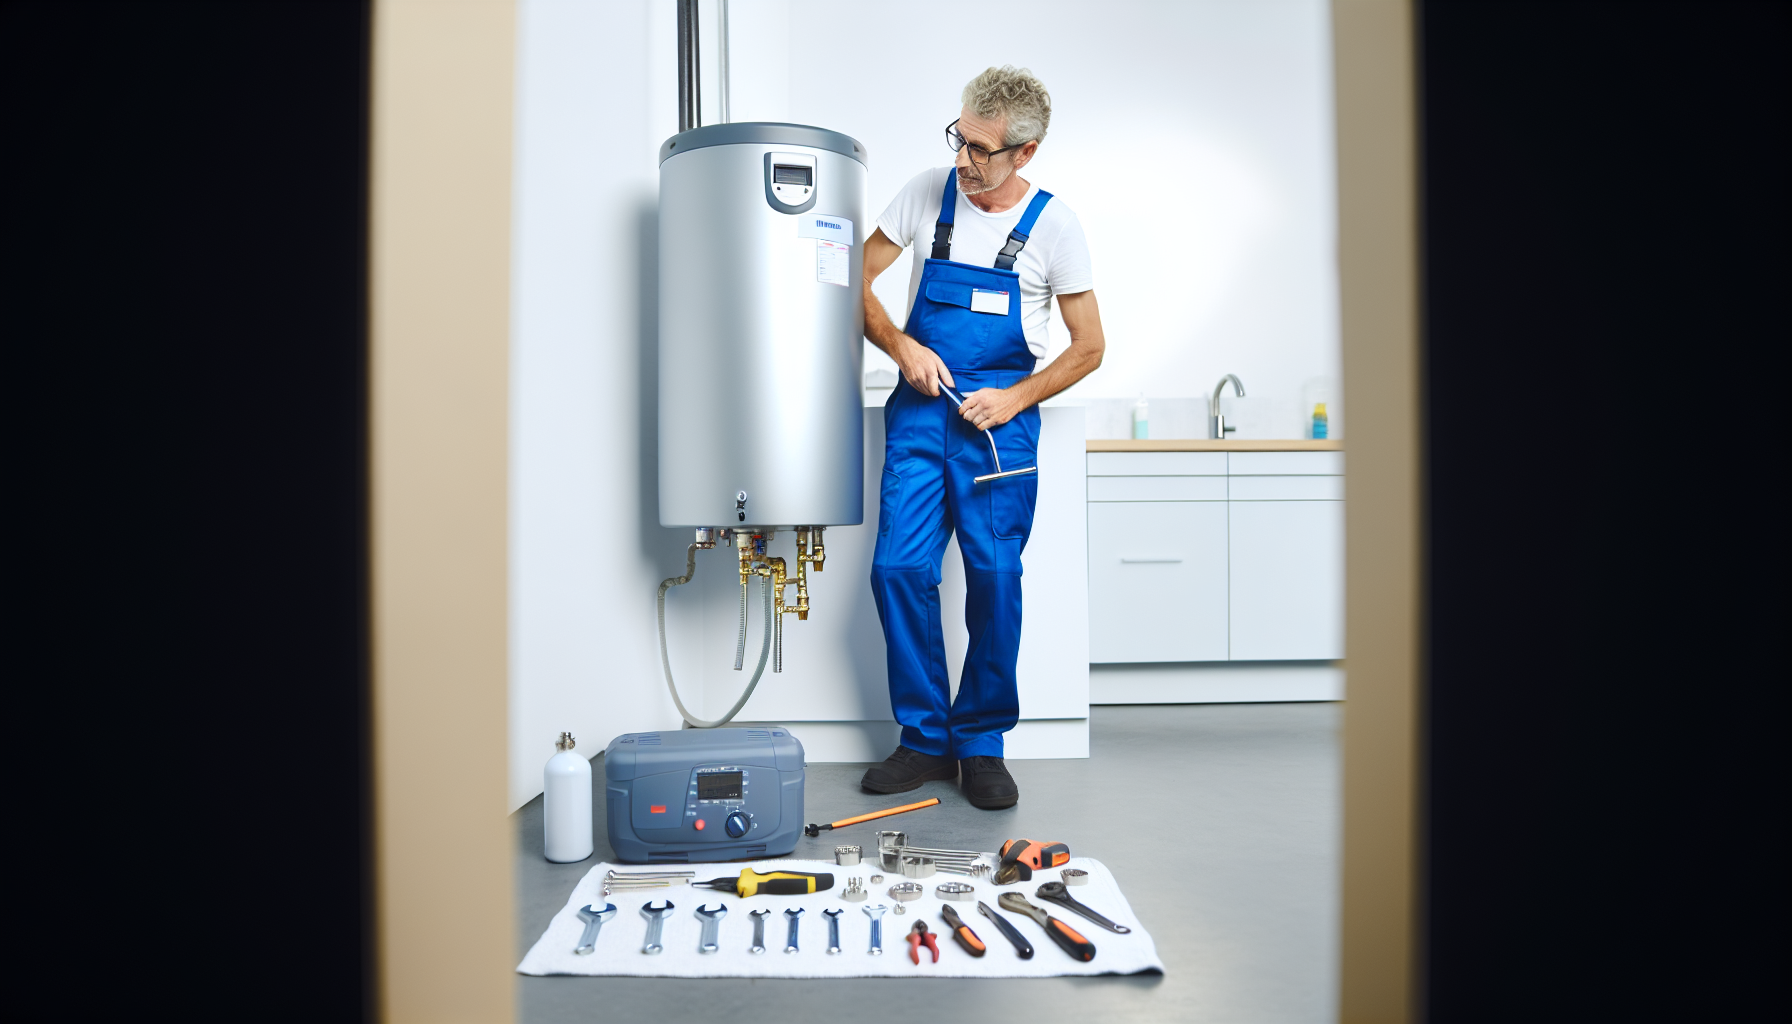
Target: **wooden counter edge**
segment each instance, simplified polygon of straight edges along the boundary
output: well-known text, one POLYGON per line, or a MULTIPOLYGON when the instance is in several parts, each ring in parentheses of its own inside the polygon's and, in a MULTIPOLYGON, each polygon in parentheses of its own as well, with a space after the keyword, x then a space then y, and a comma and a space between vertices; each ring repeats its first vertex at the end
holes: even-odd
POLYGON ((1086 452, 1151 452, 1206 451, 1222 452, 1313 451, 1344 451, 1343 440, 1246 440, 1168 439, 1135 440, 1131 439, 1091 439, 1086 441, 1086 452))

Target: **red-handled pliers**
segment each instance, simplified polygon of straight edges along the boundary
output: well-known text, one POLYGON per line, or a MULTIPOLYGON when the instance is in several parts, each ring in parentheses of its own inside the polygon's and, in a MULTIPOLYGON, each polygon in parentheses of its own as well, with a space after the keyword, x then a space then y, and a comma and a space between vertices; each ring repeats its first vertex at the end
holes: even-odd
POLYGON ((911 946, 911 959, 915 964, 919 965, 919 949, 923 944, 931 950, 933 962, 937 963, 939 959, 939 950, 935 933, 930 932, 925 920, 916 922, 908 937, 908 941, 911 946))

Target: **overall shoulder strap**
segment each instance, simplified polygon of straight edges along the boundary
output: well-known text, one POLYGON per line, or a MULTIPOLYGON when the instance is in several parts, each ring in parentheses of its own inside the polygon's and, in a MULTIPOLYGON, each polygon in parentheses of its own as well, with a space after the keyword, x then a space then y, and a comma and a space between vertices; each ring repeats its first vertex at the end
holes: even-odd
POLYGON ((934 236, 931 258, 938 260, 950 260, 950 246, 954 225, 956 198, 956 168, 954 167, 947 176, 934 236))
POLYGON ((1051 193, 1041 190, 1035 196, 1010 234, 1004 246, 995 259, 995 270, 1011 271, 1018 256, 1024 248, 1036 221, 1046 204, 1053 198, 1051 193))

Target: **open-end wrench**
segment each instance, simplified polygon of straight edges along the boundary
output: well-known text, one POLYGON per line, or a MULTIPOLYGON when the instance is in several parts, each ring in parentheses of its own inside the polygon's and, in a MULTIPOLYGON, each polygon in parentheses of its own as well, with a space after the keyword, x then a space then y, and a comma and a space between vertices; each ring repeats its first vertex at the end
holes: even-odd
POLYGON ((1090 920, 1099 926, 1117 934, 1130 934, 1130 928, 1117 924, 1070 896, 1066 885, 1061 880, 1041 884, 1036 891, 1036 898, 1064 907, 1090 920))
POLYGON ((593 953, 596 939, 604 923, 613 918, 618 913, 614 905, 606 903, 602 911, 595 910, 591 905, 587 905, 578 910, 578 915, 586 924, 578 945, 574 951, 578 956, 593 953))
POLYGON ((664 921, 671 913, 675 905, 667 899, 664 907, 654 908, 652 900, 642 906, 642 913, 648 923, 642 951, 645 954, 654 955, 662 952, 661 938, 664 921))
POLYGON ((798 942, 800 919, 804 912, 804 908, 788 908, 784 912, 788 922, 787 944, 783 952, 796 954, 799 950, 798 942))
POLYGON ((718 939, 719 923, 726 916, 727 910, 725 904, 719 904, 715 910, 709 910, 706 905, 701 905, 694 911, 695 915, 702 923, 699 950, 699 954, 712 954, 719 951, 718 939))
POLYGON ((998 903, 1002 909, 1025 915, 1034 920, 1065 952, 1081 962, 1091 962, 1096 953, 1096 946, 1061 920, 1051 916, 1043 909, 1031 904, 1021 893, 1007 892, 1000 896, 998 903))
POLYGON ((766 950, 764 936, 765 918, 772 912, 762 909, 749 912, 753 920, 754 931, 753 942, 748 952, 754 954, 763 954, 766 950))
POLYGON ((826 952, 830 955, 837 955, 841 953, 839 933, 839 921, 842 911, 837 909, 823 911, 823 916, 828 918, 829 928, 829 945, 826 952))
POLYGON ((881 920, 887 909, 886 905, 881 904, 874 906, 867 905, 862 908, 865 914, 871 919, 869 955, 882 955, 881 920))

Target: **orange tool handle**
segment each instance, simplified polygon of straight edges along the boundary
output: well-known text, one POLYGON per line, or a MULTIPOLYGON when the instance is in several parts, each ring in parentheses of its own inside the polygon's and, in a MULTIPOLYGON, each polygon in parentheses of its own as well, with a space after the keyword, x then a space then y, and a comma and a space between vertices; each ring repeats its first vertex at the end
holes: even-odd
POLYGON ((978 957, 985 955, 987 948, 968 926, 961 925, 954 929, 954 937, 961 947, 973 956, 978 957))
POLYGON ((936 805, 940 803, 940 798, 933 798, 923 801, 839 820, 831 823, 831 828, 838 828, 877 819, 883 817, 936 805))
POLYGON ((1091 962, 1097 952, 1093 943, 1058 918, 1050 917, 1045 930, 1060 948, 1077 960, 1084 962, 1091 962))

